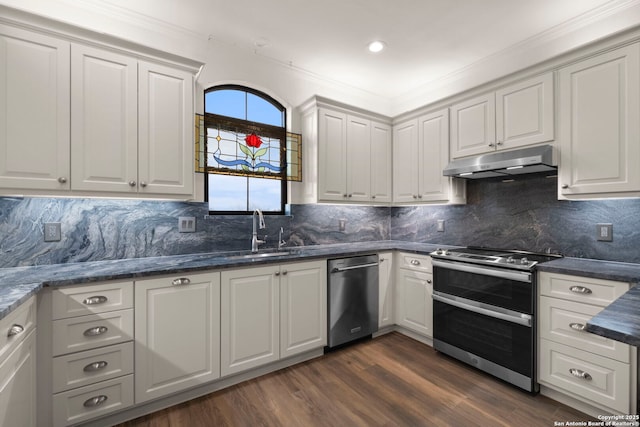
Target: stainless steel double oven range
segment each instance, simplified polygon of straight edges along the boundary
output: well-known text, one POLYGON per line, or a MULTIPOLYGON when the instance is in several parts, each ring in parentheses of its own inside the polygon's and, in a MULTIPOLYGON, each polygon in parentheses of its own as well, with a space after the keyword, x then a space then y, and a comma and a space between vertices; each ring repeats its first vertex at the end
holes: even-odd
POLYGON ((560 258, 561 255, 473 247, 445 250, 439 249, 431 253, 433 268, 433 299, 434 349, 467 363, 532 393, 536 393, 539 389, 536 379, 536 300, 537 291, 535 266, 540 263, 560 258))

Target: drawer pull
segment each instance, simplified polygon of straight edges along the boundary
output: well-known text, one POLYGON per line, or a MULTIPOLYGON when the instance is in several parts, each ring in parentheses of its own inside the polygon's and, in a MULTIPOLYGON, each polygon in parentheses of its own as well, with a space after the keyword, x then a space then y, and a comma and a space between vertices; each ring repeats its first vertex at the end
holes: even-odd
POLYGON ((90 328, 84 331, 83 335, 89 337, 101 335, 107 332, 108 328, 104 326, 100 326, 96 327, 90 328))
POLYGON ((83 369, 84 372, 93 372, 98 371, 107 367, 108 363, 109 362, 103 361, 99 361, 97 362, 91 363, 85 366, 83 369))
POLYGON ((93 397, 86 400, 83 404, 84 407, 91 408, 97 407, 103 404, 107 401, 108 397, 105 395, 98 395, 100 396, 93 397))
POLYGON ((23 332, 24 331, 24 327, 21 325, 16 324, 12 325, 7 334, 7 337, 12 337, 17 335, 23 332))
POLYGON ((172 283, 175 286, 187 285, 190 284, 190 279, 188 278, 179 278, 173 280, 172 283))
POLYGON ((584 331, 586 326, 584 324, 578 323, 570 323, 569 325, 571 329, 578 331, 584 331))
POLYGON ((571 286, 570 289, 571 292, 582 294, 591 294, 592 292, 589 288, 582 286, 571 286))
POLYGON ((413 258, 410 262, 411 265, 418 266, 421 264, 419 260, 414 259, 413 258))
POLYGON ((93 296, 85 299, 83 302, 86 305, 93 305, 106 303, 109 299, 105 296, 93 296))
POLYGON ((592 376, 586 372, 583 371, 575 368, 570 368, 569 371, 572 376, 583 379, 588 381, 592 380, 592 376))

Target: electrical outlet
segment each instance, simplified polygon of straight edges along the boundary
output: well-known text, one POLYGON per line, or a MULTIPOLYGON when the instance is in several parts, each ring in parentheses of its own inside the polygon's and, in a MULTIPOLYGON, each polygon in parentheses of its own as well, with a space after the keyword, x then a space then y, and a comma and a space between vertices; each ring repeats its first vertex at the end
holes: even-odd
POLYGON ((56 242, 61 240, 61 223, 44 223, 44 242, 56 242))
POLYGON ((178 220, 178 231, 181 233, 194 233, 196 230, 196 218, 194 217, 179 217, 178 220))
POLYGON ((340 232, 344 232, 346 228, 346 219, 339 219, 339 230, 340 232))
POLYGON ((610 242, 613 241, 612 228, 612 224, 600 223, 598 224, 597 225, 597 240, 600 241, 606 241, 610 242))
POLYGON ((445 221, 443 220, 437 220, 437 231, 440 232, 444 232, 445 230, 445 221))

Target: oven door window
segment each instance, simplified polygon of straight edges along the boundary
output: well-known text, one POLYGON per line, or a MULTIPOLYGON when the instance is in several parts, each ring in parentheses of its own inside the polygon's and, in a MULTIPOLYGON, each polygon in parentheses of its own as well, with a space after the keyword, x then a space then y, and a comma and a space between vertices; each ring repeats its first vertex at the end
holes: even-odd
POLYGON ((455 307, 442 302, 434 301, 434 338, 505 367, 531 378, 533 368, 532 364, 533 328, 494 318, 455 307))
POLYGON ((522 313, 533 314, 533 293, 532 284, 510 279, 443 268, 434 266, 433 270, 434 278, 434 290, 491 305, 501 307, 522 313))

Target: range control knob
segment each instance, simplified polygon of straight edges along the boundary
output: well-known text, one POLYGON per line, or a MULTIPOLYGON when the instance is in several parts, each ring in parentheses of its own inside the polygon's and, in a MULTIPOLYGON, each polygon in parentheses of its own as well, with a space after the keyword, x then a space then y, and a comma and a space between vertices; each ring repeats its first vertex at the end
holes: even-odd
POLYGON ((506 260, 506 262, 512 264, 516 262, 516 260, 511 256, 509 256, 506 260))
POLYGON ((525 265, 529 263, 529 261, 526 257, 522 257, 524 258, 521 258, 520 263, 523 265, 525 265))
POLYGON ((442 255, 444 251, 441 248, 437 248, 435 252, 438 255, 442 255))
POLYGON ((449 250, 445 250, 444 253, 444 255, 448 255, 447 256, 451 254, 449 250))

